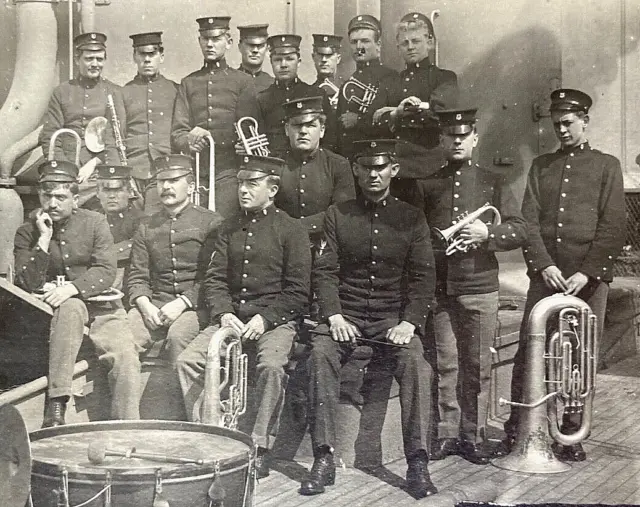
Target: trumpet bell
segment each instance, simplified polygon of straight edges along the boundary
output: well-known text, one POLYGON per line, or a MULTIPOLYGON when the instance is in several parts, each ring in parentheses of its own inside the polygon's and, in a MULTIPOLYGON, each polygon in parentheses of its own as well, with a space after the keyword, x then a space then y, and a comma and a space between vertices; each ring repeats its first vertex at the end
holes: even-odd
POLYGON ((104 117, 96 117, 89 121, 85 130, 84 141, 85 139, 85 144, 88 150, 93 153, 99 153, 105 150, 105 134, 108 124, 108 120, 104 117))

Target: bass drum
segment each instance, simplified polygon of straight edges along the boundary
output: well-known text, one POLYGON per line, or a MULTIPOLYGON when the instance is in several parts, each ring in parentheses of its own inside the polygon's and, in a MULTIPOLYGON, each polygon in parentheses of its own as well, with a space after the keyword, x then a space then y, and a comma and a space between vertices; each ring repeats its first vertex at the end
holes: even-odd
POLYGON ((35 431, 30 435, 32 463, 31 494, 34 507, 74 507, 79 505, 117 507, 158 507, 247 506, 253 505, 254 491, 254 450, 251 438, 246 434, 220 427, 184 422, 162 421, 110 421, 62 426, 35 431), (138 454, 152 454, 152 459, 142 459, 138 454), (194 463, 171 463, 175 458, 194 463))

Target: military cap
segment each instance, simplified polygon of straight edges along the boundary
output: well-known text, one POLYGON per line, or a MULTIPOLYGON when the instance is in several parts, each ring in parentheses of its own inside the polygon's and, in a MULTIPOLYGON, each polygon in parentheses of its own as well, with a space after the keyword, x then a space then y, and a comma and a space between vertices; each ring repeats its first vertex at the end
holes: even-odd
POLYGON ((38 168, 39 179, 38 180, 39 183, 49 182, 68 183, 76 183, 79 172, 79 168, 74 163, 66 161, 59 161, 53 160, 43 162, 38 168))
POLYGON ((473 131, 476 121, 476 116, 477 108, 473 108, 471 109, 458 109, 442 110, 438 112, 439 125, 443 132, 449 134, 454 134, 465 135, 473 131))
POLYGON ((81 34, 77 35, 74 39, 74 48, 77 50, 105 50, 107 37, 105 34, 97 32, 88 32, 81 34))
POLYGON ((97 179, 121 180, 125 180, 130 178, 131 172, 131 167, 127 166, 119 165, 96 165, 97 179))
POLYGON ((422 23, 427 26, 431 35, 434 35, 434 30, 433 25, 430 19, 425 15, 421 13, 415 12, 411 12, 406 14, 401 18, 400 23, 406 24, 415 23, 422 23))
POLYGON ((381 33, 381 25, 379 20, 373 16, 369 15, 358 15, 351 19, 348 25, 348 31, 349 35, 352 31, 359 29, 371 29, 381 33))
POLYGON ((277 176, 281 176, 285 166, 285 161, 279 158, 254 155, 245 155, 241 158, 239 170, 237 174, 238 179, 247 180, 258 179, 270 175, 277 176))
POLYGON ((230 21, 231 17, 227 16, 220 16, 216 17, 207 17, 199 18, 195 21, 198 23, 200 33, 206 33, 210 35, 215 37, 227 32, 230 28, 230 21))
POLYGON ((550 111, 582 111, 587 114, 592 104, 592 100, 589 95, 581 91, 574 89, 557 89, 551 93, 551 100, 550 111))
POLYGON ((323 96, 314 96, 312 97, 304 97, 291 100, 282 104, 285 112, 285 118, 288 119, 300 117, 301 122, 311 121, 313 119, 317 118, 317 115, 324 112, 323 106, 324 98, 323 96))
POLYGON ((268 24, 254 24, 252 25, 238 26, 240 40, 249 40, 254 43, 261 43, 265 41, 268 37, 268 24))
POLYGON ((313 49, 315 53, 322 54, 327 54, 329 55, 340 52, 342 38, 341 36, 326 34, 312 34, 313 40, 313 49))
POLYGON ((188 155, 174 154, 158 157, 153 161, 155 170, 155 177, 159 179, 172 179, 187 175, 192 173, 192 164, 191 159, 188 155))
POLYGON ((163 32, 159 31, 160 32, 150 32, 134 34, 129 36, 132 41, 134 49, 136 47, 151 45, 155 45, 159 46, 162 45, 162 39, 161 37, 163 32))
POLYGON ((354 141, 355 155, 354 159, 357 164, 364 166, 383 166, 394 160, 396 149, 396 139, 377 139, 375 140, 368 140, 354 141))
POLYGON ((286 54, 294 52, 299 53, 300 45, 302 37, 294 34, 278 34, 268 38, 267 42, 271 53, 286 54))

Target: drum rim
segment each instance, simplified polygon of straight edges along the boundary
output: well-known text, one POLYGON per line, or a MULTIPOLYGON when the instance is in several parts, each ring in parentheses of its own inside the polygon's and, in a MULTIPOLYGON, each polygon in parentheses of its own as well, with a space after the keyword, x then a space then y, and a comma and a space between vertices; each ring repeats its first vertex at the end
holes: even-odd
POLYGON ((114 480, 126 482, 140 480, 141 476, 155 477, 157 469, 161 471, 163 479, 180 478, 186 477, 199 478, 212 475, 215 470, 217 461, 221 475, 225 475, 239 469, 249 466, 253 460, 254 452, 254 443, 251 437, 244 433, 226 428, 212 425, 180 421, 151 420, 128 421, 101 421, 85 423, 77 423, 36 430, 28 435, 32 443, 37 441, 56 436, 80 433, 84 430, 98 431, 113 430, 171 430, 218 435, 234 439, 248 446, 247 452, 240 453, 231 457, 208 461, 202 465, 188 464, 180 465, 159 463, 155 466, 128 469, 120 468, 97 467, 93 470, 85 466, 79 467, 75 465, 53 464, 39 461, 32 451, 32 472, 34 476, 47 477, 57 477, 62 469, 68 470, 69 478, 104 478, 109 470, 114 480))

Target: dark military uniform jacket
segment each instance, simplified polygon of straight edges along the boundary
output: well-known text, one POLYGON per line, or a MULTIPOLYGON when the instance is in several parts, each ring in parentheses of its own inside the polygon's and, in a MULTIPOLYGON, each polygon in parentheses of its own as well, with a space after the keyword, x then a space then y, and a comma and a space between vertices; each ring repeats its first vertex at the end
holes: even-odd
POLYGON ((324 218, 326 209, 331 205, 355 198, 354 180, 349 162, 342 157, 328 150, 321 148, 303 160, 298 153, 292 151, 288 153, 286 160, 287 166, 282 175, 279 189, 275 199, 276 205, 294 218, 299 218, 307 230, 311 239, 315 241, 323 237, 324 218))
POLYGON ((330 87, 326 85, 325 79, 318 76, 316 80, 312 85, 324 90, 330 100, 331 107, 333 111, 337 110, 337 106, 338 100, 340 96, 340 89, 343 84, 345 80, 342 76, 337 75, 332 78, 328 80, 339 89, 337 92, 333 92, 330 87), (332 102, 332 100, 335 95, 335 98, 332 102))
POLYGON ((19 228, 15 236, 14 249, 16 271, 15 284, 27 291, 32 292, 43 287, 44 283, 55 281, 57 276, 62 275, 78 289, 78 298, 85 299, 97 295, 110 287, 116 278, 116 257, 113 240, 108 224, 104 216, 96 212, 77 208, 67 220, 53 224, 54 229, 48 252, 43 252, 38 245, 39 233, 35 220, 28 221, 19 228))
POLYGON ((145 180, 151 177, 152 163, 155 158, 171 153, 170 137, 173 109, 177 92, 178 84, 159 74, 150 79, 138 74, 123 87, 123 99, 126 112, 126 141, 128 165, 132 167, 132 177, 145 180))
POLYGON ((610 282, 613 277, 613 265, 625 242, 625 205, 623 179, 619 161, 614 157, 591 148, 587 142, 572 149, 558 151, 538 157, 532 163, 522 207, 522 212, 529 228, 529 242, 523 251, 530 278, 541 277, 541 270, 555 264, 566 278, 580 271, 594 281, 610 282))
POLYGON ((109 225, 114 240, 116 253, 119 267, 129 264, 130 256, 132 245, 132 240, 142 220, 145 216, 142 211, 133 207, 121 212, 104 213, 109 225))
POLYGON ((519 203, 513 191, 511 183, 502 176, 484 169, 469 161, 462 164, 448 164, 426 179, 416 181, 419 205, 423 208, 430 227, 443 230, 457 223, 460 215, 466 212, 471 214, 486 203, 493 205, 501 213, 501 225, 491 225, 495 215, 490 211, 483 213, 479 218, 487 224, 489 235, 488 240, 476 249, 469 249, 466 253, 458 251, 449 256, 445 255, 446 246, 436 233, 432 234, 436 262, 438 293, 452 295, 479 294, 497 291, 499 287, 498 276, 498 265, 495 252, 512 250, 525 244, 527 236, 527 226, 521 214, 519 203))
POLYGON ((370 203, 361 194, 356 199, 330 206, 326 213, 325 220, 326 250, 316 260, 314 267, 314 289, 324 318, 337 314, 368 320, 376 320, 393 317, 410 322, 416 327, 416 332, 422 333, 434 297, 435 281, 434 261, 426 220, 421 210, 390 196, 377 203, 370 203))
MULTIPOLYGON (((248 101, 254 103, 253 78, 245 73, 229 67, 223 58, 217 62, 206 62, 202 68, 188 75, 181 81, 174 107, 171 137, 171 144, 174 152, 190 153, 188 134, 196 125, 209 131, 215 143, 215 166, 217 175, 236 168, 236 157, 234 145, 236 141, 235 124, 240 117, 237 113, 238 105, 248 101)), ((208 163, 201 167, 201 176, 208 176, 208 163)))
POLYGON ((258 93, 264 90, 274 83, 274 77, 262 70, 258 71, 257 73, 253 73, 247 69, 246 69, 241 66, 237 69, 253 78, 255 92, 258 93))
MULTIPOLYGON (((389 136, 387 127, 374 126, 372 121, 375 110, 387 104, 383 101, 384 94, 380 95, 381 90, 394 86, 394 81, 398 75, 396 71, 382 65, 379 59, 366 62, 359 62, 353 75, 342 85, 336 113, 337 120, 336 151, 346 158, 351 159, 353 155, 353 142, 359 140, 380 138, 389 136), (375 97, 371 105, 363 113, 355 102, 348 102, 344 97, 344 88, 353 78, 376 89, 375 97), (343 128, 340 118, 344 112, 356 112, 359 117, 356 127, 349 129, 343 128)), ((360 90, 356 97, 362 99, 364 92, 360 90)))
POLYGON ((128 289, 132 306, 138 297, 145 296, 161 304, 167 303, 182 295, 186 296, 195 309, 201 304, 201 285, 212 250, 214 235, 221 220, 218 214, 190 203, 181 211, 173 217, 164 209, 144 219, 133 239, 128 289))
POLYGON ((218 236, 204 282, 206 299, 210 309, 212 323, 225 313, 232 313, 245 322, 257 314, 261 315, 271 328, 298 318, 303 314, 309 301, 311 260, 307 233, 301 223, 272 205, 265 209, 254 213, 242 213, 225 221, 218 236))
MULTIPOLYGON (((126 124, 126 116, 122 99, 122 88, 106 79, 101 78, 96 81, 87 79, 79 76, 56 87, 50 99, 42 130, 39 137, 39 142, 42 147, 45 158, 48 158, 51 137, 58 130, 62 128, 69 128, 78 133, 81 139, 80 165, 83 165, 95 156, 99 156, 103 163, 118 164, 120 160, 116 147, 111 122, 112 115, 107 105, 107 95, 112 94, 117 117, 123 129, 126 124), (105 150, 100 154, 94 154, 88 151, 84 141, 85 129, 90 120, 99 116, 109 119, 105 132, 105 150)), ((54 156, 55 160, 65 160, 75 163, 76 142, 75 138, 68 134, 62 134, 57 138, 54 156)))

